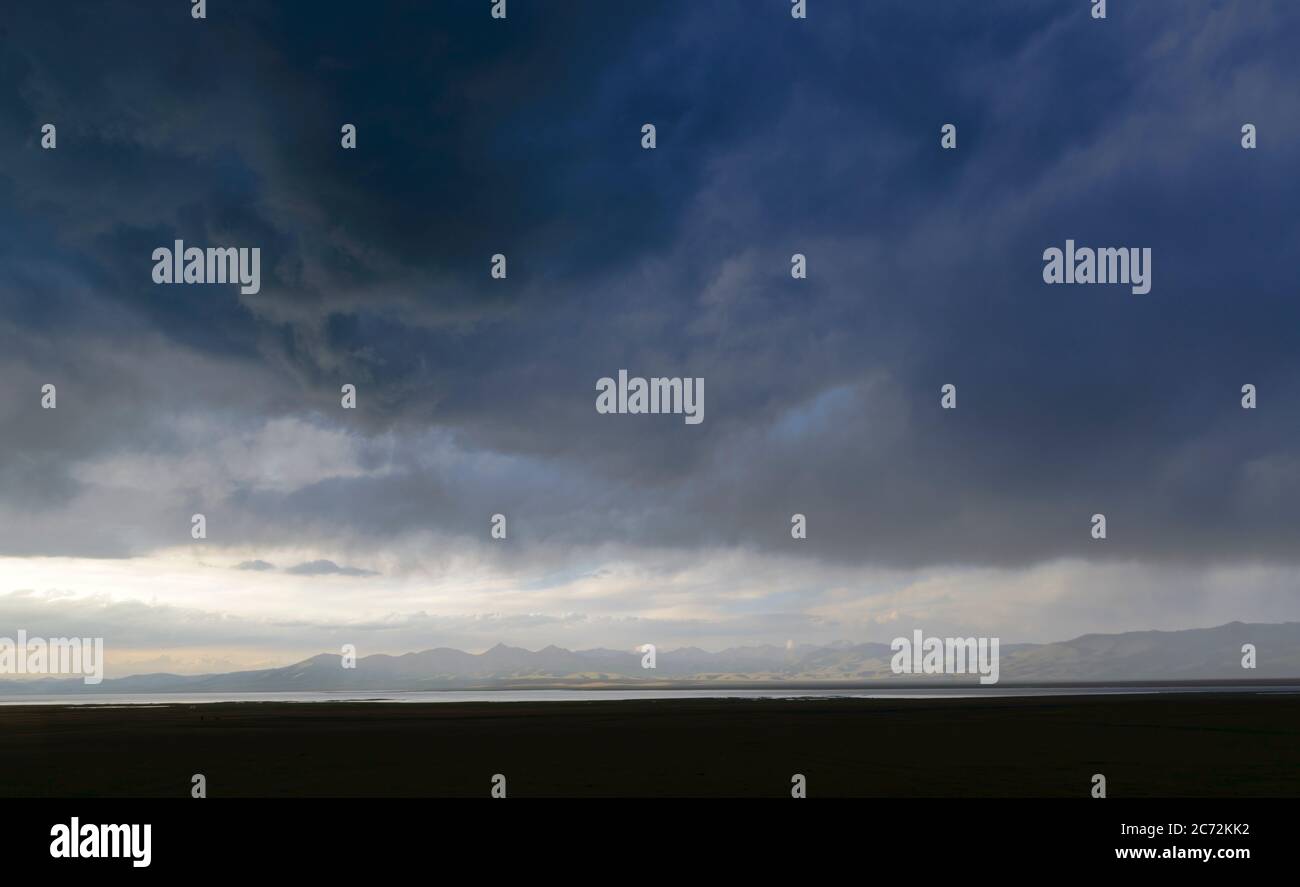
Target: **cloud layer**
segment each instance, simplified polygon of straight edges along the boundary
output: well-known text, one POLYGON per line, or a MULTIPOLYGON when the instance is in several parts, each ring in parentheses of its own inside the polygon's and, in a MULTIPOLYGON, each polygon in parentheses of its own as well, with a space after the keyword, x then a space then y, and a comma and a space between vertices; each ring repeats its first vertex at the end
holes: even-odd
POLYGON ((1093 22, 1085 4, 825 4, 797 23, 779 3, 513 4, 506 23, 469 4, 310 9, 231 1, 204 23, 133 2, 107 3, 91 22, 72 9, 16 9, 1 53, 0 244, 0 553, 28 564, 2 592, 143 595, 70 562, 120 558, 141 578, 177 569, 205 590, 214 569, 232 586, 265 579, 260 596, 162 590, 162 603, 250 620, 297 608, 309 621, 346 600, 360 619, 382 612, 658 620, 682 637, 865 630, 893 611, 882 589, 944 587, 920 611, 1049 641, 1084 631, 1167 626, 1177 616, 1267 621, 1295 618, 1300 486, 1300 367, 1294 346, 1300 105, 1294 51, 1300 23, 1286 3, 1140 3, 1093 22), (1151 247, 1153 289, 1044 287, 1041 252, 1070 238, 1087 245, 1151 247), (595 381, 626 367, 632 374, 704 377, 707 421, 595 413, 595 381), (262 248, 262 288, 152 285, 150 252, 173 242, 262 248), (1092 513, 1107 514, 1110 537, 1099 545, 1087 533, 1092 513), (1097 586, 1112 569, 1135 585, 1128 595, 1097 586), (958 410, 939 409, 939 387, 957 385, 958 410), (1060 593, 1017 593, 1027 581, 1059 582, 1060 593), (958 126, 958 150, 939 149, 942 124, 958 126), (793 252, 808 256, 809 279, 790 279, 793 252), (494 252, 509 256, 506 281, 487 274, 494 252), (40 150, 44 122, 58 124, 58 149, 40 150), (1240 149, 1244 122, 1258 126, 1259 150, 1240 149), (508 540, 488 538, 494 513, 508 516, 508 540), (657 150, 640 150, 642 123, 658 126, 657 150), (1243 383, 1258 386, 1259 409, 1239 408, 1243 383), (339 148, 342 123, 358 126, 357 150, 339 148), (808 515, 808 539, 789 538, 793 513, 808 515), (40 386, 57 385, 58 409, 40 409, 40 386), (207 516, 207 540, 190 539, 191 514, 207 516), (340 409, 341 385, 357 385, 357 410, 340 409), (303 602, 297 582, 326 590, 303 602))

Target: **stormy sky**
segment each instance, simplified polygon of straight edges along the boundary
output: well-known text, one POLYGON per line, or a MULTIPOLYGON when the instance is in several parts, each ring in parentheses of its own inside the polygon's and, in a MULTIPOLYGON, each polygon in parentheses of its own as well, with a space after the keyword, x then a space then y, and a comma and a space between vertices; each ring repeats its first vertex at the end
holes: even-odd
POLYGON ((11 5, 0 25, 0 634, 104 636, 111 671, 200 671, 282 664, 352 642, 362 655, 446 646, 611 647, 886 640, 913 628, 1044 642, 1095 632, 1295 620, 1300 612, 1300 308, 1295 295, 1300 247, 1300 15, 1288 0, 1111 2, 1107 20, 1091 19, 1088 0, 949 2, 809 0, 807 20, 791 19, 788 0, 664 0, 652 3, 510 0, 504 21, 483 2, 273 3, 210 0, 203 22, 180 0, 11 5), (1066 243, 1152 249, 1152 288, 1044 285, 1042 251, 1066 243), (596 381, 619 373, 705 379, 705 420, 596 412, 596 381), (153 284, 151 253, 180 239, 188 246, 260 248, 262 286, 153 284), (807 255, 808 279, 791 278, 791 254, 807 255), (942 385, 957 385, 957 410, 940 408, 942 385), (791 539, 793 513, 807 515, 808 538, 791 539), (492 514, 507 516, 507 539, 490 538, 492 514), (957 149, 940 148, 940 127, 957 126, 957 149), (207 539, 191 539, 192 514, 207 516, 207 539), (1107 515, 1107 539, 1091 538, 1092 514, 1107 515), (1242 385, 1257 386, 1258 408, 1241 409, 1242 385), (357 409, 340 407, 342 385, 357 386, 357 409), (340 147, 343 124, 357 126, 356 150, 340 147), (1243 124, 1257 127, 1258 149, 1241 148, 1243 124), (641 148, 642 124, 657 126, 657 148, 641 148), (508 257, 506 280, 489 275, 495 253, 508 257), (57 125, 57 148, 41 148, 44 123, 57 125), (41 409, 44 384, 57 386, 57 409, 41 409))

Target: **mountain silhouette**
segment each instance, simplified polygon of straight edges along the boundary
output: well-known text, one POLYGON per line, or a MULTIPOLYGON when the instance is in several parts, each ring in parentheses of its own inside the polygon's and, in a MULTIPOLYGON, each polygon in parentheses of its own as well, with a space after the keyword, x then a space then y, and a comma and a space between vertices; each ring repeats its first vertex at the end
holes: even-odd
MULTIPOLYGON (((378 654, 357 658, 354 668, 345 668, 339 654, 320 654, 285 667, 208 675, 141 674, 85 685, 81 678, 0 679, 0 694, 202 692, 393 691, 484 688, 538 688, 611 686, 837 684, 972 683, 975 676, 897 675, 890 670, 892 651, 888 644, 837 642, 828 645, 746 646, 711 652, 694 647, 657 651, 655 669, 643 669, 640 650, 591 649, 573 652, 553 645, 534 652, 500 643, 478 655, 444 647, 399 655, 378 654)), ((1215 628, 1085 635, 1065 642, 1000 646, 1000 683, 1095 683, 1145 681, 1300 679, 1300 623, 1250 624, 1235 622, 1215 628), (1242 668, 1243 646, 1255 645, 1257 668, 1242 668)))

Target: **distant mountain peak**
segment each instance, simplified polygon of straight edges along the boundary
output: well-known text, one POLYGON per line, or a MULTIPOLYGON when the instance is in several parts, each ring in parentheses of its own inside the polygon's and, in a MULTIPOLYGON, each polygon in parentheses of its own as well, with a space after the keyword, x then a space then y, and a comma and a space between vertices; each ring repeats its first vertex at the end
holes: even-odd
MULTIPOLYGON (((339 653, 322 653, 281 668, 192 676, 149 674, 107 680, 89 687, 80 679, 0 680, 0 692, 11 694, 306 691, 388 691, 508 687, 573 687, 616 684, 641 686, 787 683, 848 682, 881 685, 924 682, 891 673, 889 646, 881 643, 837 643, 735 647, 715 653, 695 647, 657 650, 655 670, 643 669, 639 651, 596 648, 576 652, 551 644, 535 652, 499 642, 479 655, 445 647, 398 655, 382 653, 361 657, 354 668, 341 668, 339 653)), ((1174 680, 1300 679, 1300 623, 1256 624, 1234 622, 1212 628, 1083 635, 1068 641, 1046 644, 1006 644, 1000 648, 1001 683, 1095 683, 1174 680), (1241 668, 1241 645, 1255 642, 1261 651, 1256 669, 1241 668)))

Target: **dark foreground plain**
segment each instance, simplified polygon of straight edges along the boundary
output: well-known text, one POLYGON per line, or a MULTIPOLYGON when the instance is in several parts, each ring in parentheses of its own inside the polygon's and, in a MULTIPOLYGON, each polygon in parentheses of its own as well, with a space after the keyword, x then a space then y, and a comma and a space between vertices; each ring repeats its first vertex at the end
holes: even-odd
POLYGON ((103 708, 83 706, 0 706, 0 797, 189 797, 192 774, 206 775, 209 797, 489 797, 493 773, 506 775, 509 797, 559 796, 789 796, 792 773, 806 775, 809 797, 1088 797, 1093 773, 1106 774, 1109 797, 1300 797, 1300 699, 1297 695, 1203 694, 1069 698, 889 700, 686 700, 433 704, 343 703, 231 703, 103 708))

